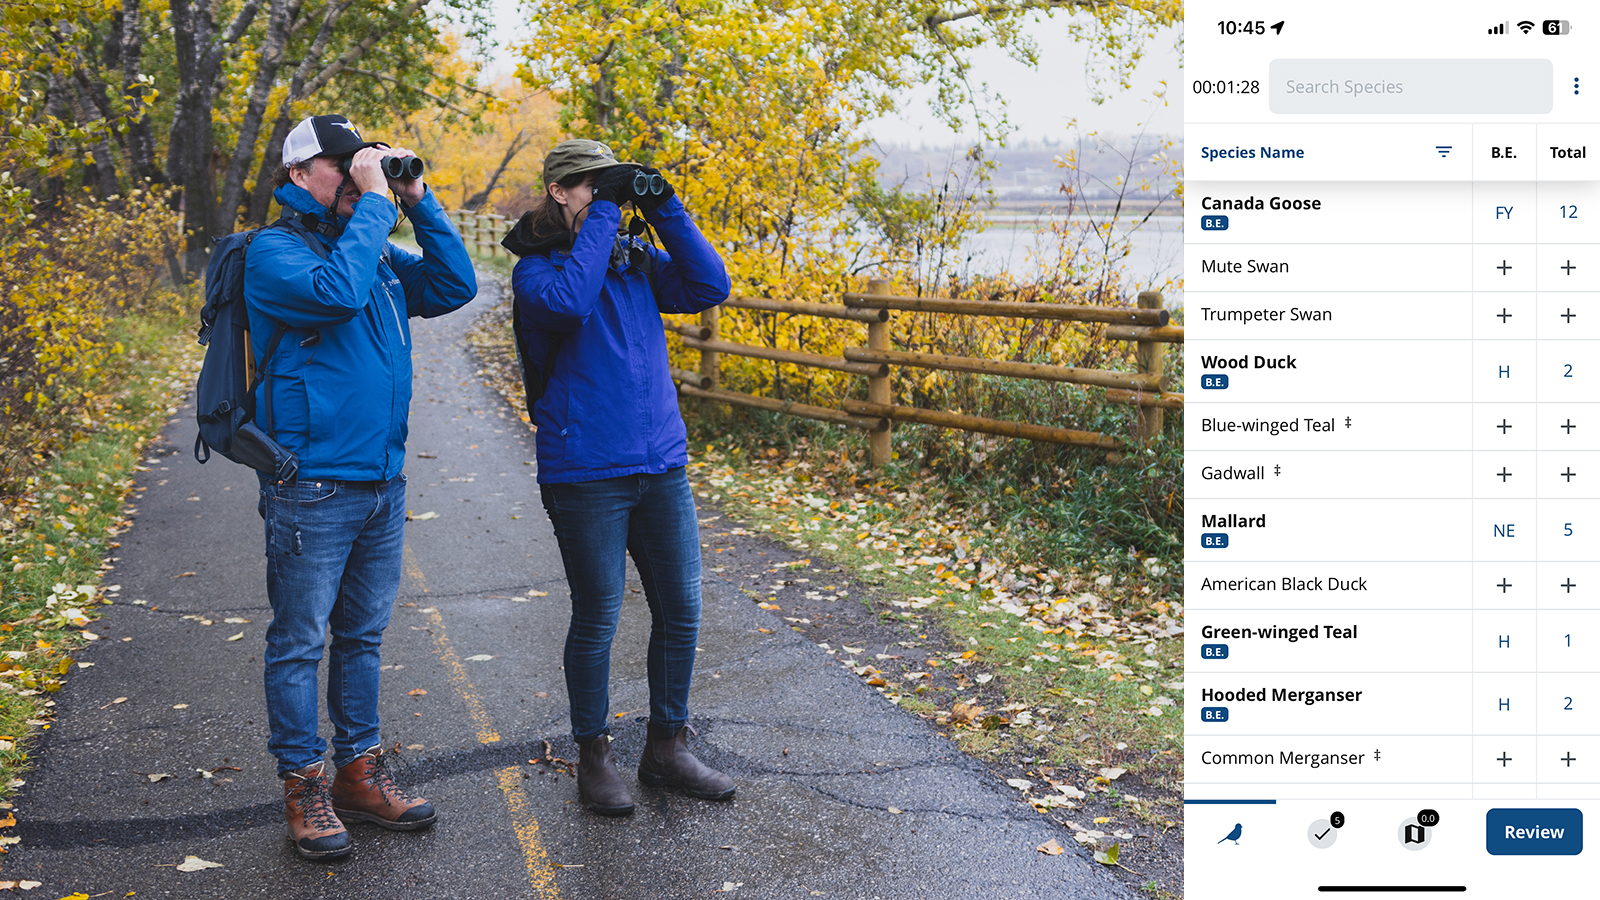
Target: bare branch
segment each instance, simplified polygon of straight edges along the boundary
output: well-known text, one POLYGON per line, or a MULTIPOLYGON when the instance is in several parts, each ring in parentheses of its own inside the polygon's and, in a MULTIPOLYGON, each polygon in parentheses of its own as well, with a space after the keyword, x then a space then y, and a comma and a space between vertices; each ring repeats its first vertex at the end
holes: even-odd
POLYGON ((1017 0, 1017 2, 998 2, 950 12, 943 12, 930 15, 925 19, 926 26, 931 30, 942 24, 974 17, 994 15, 1029 9, 1055 9, 1066 8, 1097 9, 1117 5, 1116 0, 1017 0))
POLYGON ((391 76, 383 73, 350 67, 346 69, 349 73, 373 78, 382 81, 388 82, 402 88, 419 94, 431 100, 440 106, 462 115, 471 117, 472 113, 457 106, 440 96, 421 88, 406 84, 391 76))
MULTIPOLYGON (((306 85, 302 97, 314 94, 368 51, 373 46, 394 30, 374 27, 362 41, 325 69, 306 85)), ((429 1, 427 0, 411 0, 394 16, 394 21, 403 22, 409 19, 429 1)))

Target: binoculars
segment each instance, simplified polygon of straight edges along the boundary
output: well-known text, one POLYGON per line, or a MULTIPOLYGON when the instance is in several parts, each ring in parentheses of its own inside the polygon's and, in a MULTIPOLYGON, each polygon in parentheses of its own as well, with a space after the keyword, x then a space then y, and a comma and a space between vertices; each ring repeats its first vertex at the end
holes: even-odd
POLYGON ((659 174, 653 174, 638 170, 635 174, 632 184, 633 195, 641 197, 664 194, 666 187, 665 179, 659 174))
MULTIPOLYGON (((423 161, 418 157, 385 156, 381 160, 380 165, 386 177, 392 179, 414 179, 422 176, 425 168, 423 161)), ((348 156, 339 158, 338 164, 340 171, 345 175, 349 174, 353 157, 348 156)))

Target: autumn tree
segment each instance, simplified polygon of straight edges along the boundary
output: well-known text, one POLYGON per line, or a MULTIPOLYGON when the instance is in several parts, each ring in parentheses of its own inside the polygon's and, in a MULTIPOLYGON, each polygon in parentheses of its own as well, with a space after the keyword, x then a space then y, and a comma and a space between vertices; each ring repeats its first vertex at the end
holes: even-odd
POLYGON ((467 112, 482 99, 465 80, 440 84, 430 64, 443 51, 444 15, 479 35, 487 29, 488 0, 280 0, 10 0, 0 11, 0 88, 9 87, 4 124, 0 124, 0 151, 20 182, 54 200, 72 179, 104 197, 141 180, 167 183, 181 189, 187 270, 200 270, 211 238, 232 230, 238 220, 264 222, 270 202, 270 176, 281 163, 280 145, 295 120, 312 112, 339 111, 364 124, 392 120, 432 105, 454 106, 467 112))

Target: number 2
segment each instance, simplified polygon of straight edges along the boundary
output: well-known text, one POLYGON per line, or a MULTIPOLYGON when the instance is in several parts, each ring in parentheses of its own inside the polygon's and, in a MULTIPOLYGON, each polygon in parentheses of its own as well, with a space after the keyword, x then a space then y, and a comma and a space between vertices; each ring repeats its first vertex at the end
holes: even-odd
POLYGON ((1560 207, 1562 218, 1572 218, 1574 219, 1578 217, 1578 207, 1575 205, 1564 205, 1560 207))

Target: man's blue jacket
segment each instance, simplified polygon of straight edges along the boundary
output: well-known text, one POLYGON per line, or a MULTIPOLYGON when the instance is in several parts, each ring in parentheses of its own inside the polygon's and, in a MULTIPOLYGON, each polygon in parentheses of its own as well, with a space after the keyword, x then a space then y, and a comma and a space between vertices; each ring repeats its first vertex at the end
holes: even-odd
MULTIPOLYGON (((320 238, 332 251, 325 262, 294 233, 284 228, 265 229, 256 236, 247 251, 244 281, 253 352, 259 361, 278 322, 291 326, 276 350, 256 398, 259 423, 300 459, 300 477, 361 481, 391 480, 403 471, 412 383, 410 316, 434 317, 461 308, 477 294, 476 276, 460 235, 430 190, 406 212, 424 254, 421 258, 387 241, 395 209, 383 194, 373 193, 361 197, 337 238, 320 238), (259 422, 267 412, 265 392, 270 391, 270 422, 259 422)), ((306 224, 313 228, 330 213, 307 192, 291 182, 274 193, 284 207, 316 218, 306 224)))
POLYGON ((630 263, 612 264, 612 254, 622 213, 617 204, 596 200, 569 248, 545 248, 522 257, 513 271, 514 299, 523 331, 518 336, 531 365, 542 365, 554 333, 564 333, 544 395, 529 413, 537 426, 538 483, 582 482, 642 473, 659 473, 687 464, 686 430, 678 408, 660 313, 696 313, 726 300, 732 287, 721 258, 700 233, 675 196, 645 215, 666 248, 643 247, 652 256, 648 274, 630 263))

